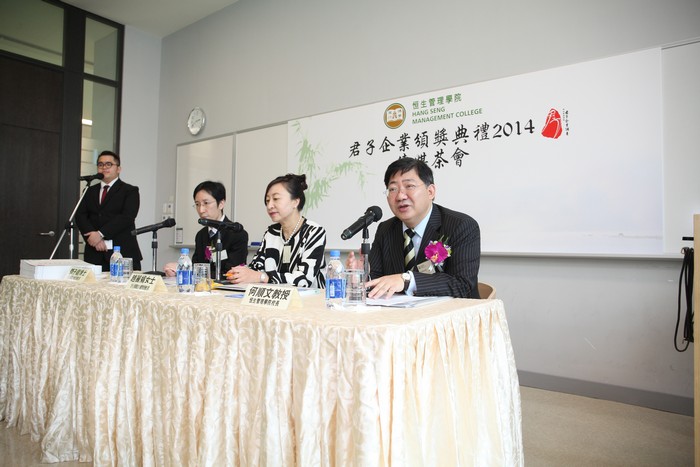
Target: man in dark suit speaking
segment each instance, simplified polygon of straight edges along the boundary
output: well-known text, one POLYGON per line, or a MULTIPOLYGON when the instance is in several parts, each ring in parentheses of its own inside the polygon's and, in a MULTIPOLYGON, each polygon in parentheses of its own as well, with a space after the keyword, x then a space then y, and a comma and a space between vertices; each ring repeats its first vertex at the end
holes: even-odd
POLYGON ((103 271, 109 271, 109 261, 114 246, 120 246, 122 256, 133 258, 133 270, 140 270, 142 257, 136 237, 131 235, 131 231, 135 229, 135 219, 139 211, 140 201, 138 187, 126 183, 119 179, 121 169, 119 155, 110 151, 103 151, 97 158, 97 169, 104 177, 99 185, 93 185, 87 191, 76 212, 76 223, 85 241, 84 261, 102 266, 103 271))
MULTIPOLYGON (((372 279, 366 285, 372 289, 368 294, 369 298, 391 297, 394 293, 402 292, 419 296, 451 296, 461 298, 479 298, 477 285, 480 260, 480 231, 478 223, 470 216, 446 208, 434 203, 436 192, 432 171, 428 165, 419 160, 407 157, 394 161, 386 170, 384 179, 388 204, 395 216, 379 224, 370 253, 370 275, 372 279)), ((351 251, 347 263, 349 267, 357 267, 359 262, 351 251)))

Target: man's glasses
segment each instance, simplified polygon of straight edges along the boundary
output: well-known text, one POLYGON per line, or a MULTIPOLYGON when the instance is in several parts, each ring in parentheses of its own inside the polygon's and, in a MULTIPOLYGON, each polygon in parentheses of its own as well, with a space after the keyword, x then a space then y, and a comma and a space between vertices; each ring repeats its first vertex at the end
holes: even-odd
POLYGON ((392 197, 397 195, 402 189, 406 194, 411 194, 415 192, 417 188, 425 184, 408 184, 401 186, 394 186, 390 187, 383 192, 388 197, 392 197))
POLYGON ((217 204, 216 201, 211 201, 207 200, 200 203, 201 202, 195 202, 193 206, 194 208, 199 209, 200 207, 204 207, 206 209, 208 206, 217 204))
POLYGON ((112 167, 113 166, 118 165, 112 162, 98 162, 97 164, 97 168, 106 168, 108 169, 112 167))

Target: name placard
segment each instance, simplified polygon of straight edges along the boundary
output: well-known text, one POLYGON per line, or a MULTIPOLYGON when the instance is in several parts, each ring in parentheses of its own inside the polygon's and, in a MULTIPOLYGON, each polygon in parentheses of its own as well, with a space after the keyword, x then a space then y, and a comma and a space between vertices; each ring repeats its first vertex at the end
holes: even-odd
POLYGON ((87 283, 96 282, 96 278, 94 273, 91 268, 83 267, 71 267, 66 275, 65 280, 73 281, 78 282, 83 282, 87 283))
POLYGON ((146 292, 167 292, 167 288, 161 276, 159 275, 139 273, 132 273, 125 287, 130 290, 134 290, 146 292))
POLYGON ((242 302, 243 305, 249 305, 267 308, 286 309, 290 307, 297 308, 301 308, 301 299, 296 287, 290 286, 263 284, 251 284, 247 286, 242 302))

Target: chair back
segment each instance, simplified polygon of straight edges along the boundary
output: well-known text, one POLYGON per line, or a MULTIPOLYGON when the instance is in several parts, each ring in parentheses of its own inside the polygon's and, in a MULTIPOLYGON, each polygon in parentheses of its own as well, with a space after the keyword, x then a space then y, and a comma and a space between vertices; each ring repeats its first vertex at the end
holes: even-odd
POLYGON ((479 295, 481 299, 491 299, 496 297, 496 293, 495 289, 492 285, 482 282, 478 282, 478 289, 479 295))

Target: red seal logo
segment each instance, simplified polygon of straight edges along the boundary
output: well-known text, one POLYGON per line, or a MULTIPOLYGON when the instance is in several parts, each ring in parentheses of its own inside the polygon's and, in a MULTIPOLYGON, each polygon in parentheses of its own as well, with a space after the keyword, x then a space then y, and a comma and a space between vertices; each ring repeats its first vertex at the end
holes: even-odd
POLYGON ((561 114, 555 109, 553 108, 549 111, 544 127, 541 132, 542 136, 549 138, 557 139, 562 133, 562 129, 561 114))

